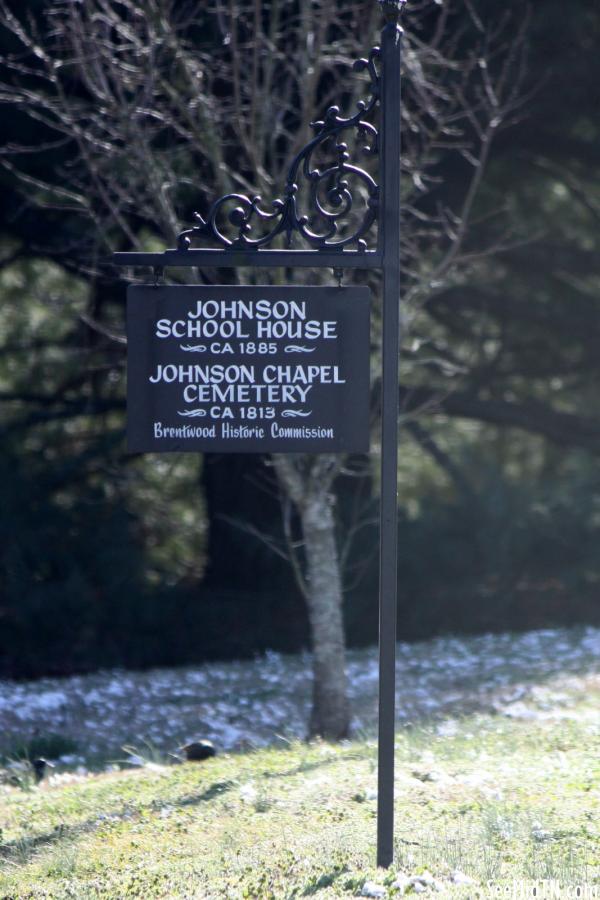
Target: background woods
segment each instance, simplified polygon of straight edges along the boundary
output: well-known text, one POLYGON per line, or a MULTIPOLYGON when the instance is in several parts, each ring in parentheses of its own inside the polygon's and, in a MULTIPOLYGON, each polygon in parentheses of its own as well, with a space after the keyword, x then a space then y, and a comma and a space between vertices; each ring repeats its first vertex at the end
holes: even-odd
MULTIPOLYGON (((349 68, 375 42, 380 16, 375 3, 265 2, 181 3, 92 1, 88 3, 0 3, 0 97, 3 125, 0 284, 2 440, 0 463, 0 673, 20 677, 109 665, 145 666, 251 654, 269 647, 296 650, 318 632, 311 598, 327 596, 340 655, 342 591, 348 641, 371 642, 376 636, 376 476, 366 459, 261 459, 250 457, 126 457, 123 439, 124 397, 123 287, 106 260, 112 250, 172 246, 174 237, 211 198, 230 191, 262 194, 265 204, 281 195, 290 161, 313 134, 309 123, 333 102, 350 112, 368 88, 368 75, 349 68), (304 547, 313 520, 331 565, 323 567, 304 547)), ((413 2, 405 20, 404 193, 405 332, 401 386, 403 439, 399 476, 401 503, 400 634, 413 639, 441 631, 502 629, 598 620, 598 506, 596 453, 600 450, 597 245, 600 203, 597 123, 600 13, 583 2, 547 2, 526 20, 521 3, 448 3, 413 2)), ((229 274, 203 271, 195 276, 217 283, 229 274)), ((374 159, 360 160, 374 173, 374 159)))

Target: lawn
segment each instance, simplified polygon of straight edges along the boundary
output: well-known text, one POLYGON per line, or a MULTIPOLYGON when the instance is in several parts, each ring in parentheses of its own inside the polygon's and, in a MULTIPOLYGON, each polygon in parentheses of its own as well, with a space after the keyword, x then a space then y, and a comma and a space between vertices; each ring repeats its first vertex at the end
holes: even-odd
POLYGON ((340 746, 280 741, 280 746, 220 755, 204 762, 179 764, 155 759, 135 769, 83 775, 61 774, 39 786, 1 786, 0 832, 1 900, 167 898, 260 898, 398 896, 403 891, 441 897, 513 896, 519 881, 543 881, 600 892, 600 724, 599 720, 600 678, 592 673, 540 687, 534 711, 523 702, 516 714, 474 711, 453 717, 400 725, 397 732, 396 863, 388 873, 375 870, 376 746, 369 736, 340 746))

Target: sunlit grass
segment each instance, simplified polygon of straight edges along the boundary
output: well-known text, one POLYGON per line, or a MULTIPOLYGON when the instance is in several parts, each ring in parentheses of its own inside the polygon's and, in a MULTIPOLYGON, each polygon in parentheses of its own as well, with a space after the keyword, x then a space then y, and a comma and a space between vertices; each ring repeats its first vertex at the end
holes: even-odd
POLYGON ((506 886, 519 879, 557 881, 567 885, 598 882, 600 867, 599 823, 600 739, 597 728, 585 714, 587 698, 581 697, 581 718, 526 721, 490 715, 469 716, 445 730, 437 725, 404 728, 397 733, 396 864, 388 874, 375 870, 376 748, 371 739, 340 745, 290 743, 286 748, 219 756, 201 764, 143 767, 138 770, 92 776, 77 783, 43 787, 26 793, 5 787, 0 816, 2 832, 0 898, 82 898, 271 898, 357 896, 367 880, 376 882, 394 896, 392 885, 399 874, 412 875, 429 871, 439 884, 435 896, 475 897, 489 895, 488 882, 506 886), (473 884, 454 884, 451 877, 456 870, 475 880, 473 884))

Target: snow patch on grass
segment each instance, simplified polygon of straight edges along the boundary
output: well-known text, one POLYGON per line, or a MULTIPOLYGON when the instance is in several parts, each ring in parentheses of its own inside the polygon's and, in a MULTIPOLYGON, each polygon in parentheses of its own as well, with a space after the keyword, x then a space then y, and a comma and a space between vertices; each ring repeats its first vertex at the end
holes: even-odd
MULTIPOLYGON (((59 733, 73 738, 88 762, 102 764, 122 757, 121 746, 148 746, 165 755, 188 740, 209 738, 220 751, 260 746, 304 737, 310 708, 311 684, 311 659, 308 653, 290 657, 271 652, 257 659, 145 672, 106 671, 63 679, 44 679, 24 683, 0 682, 0 752, 34 734, 59 733)), ((595 678, 600 692, 600 628, 549 629, 527 633, 438 638, 417 644, 399 643, 397 649, 397 717, 399 725, 437 719, 441 734, 452 734, 454 718, 481 710, 522 719, 569 718, 573 697, 595 678)), ((376 722, 378 665, 376 648, 348 653, 348 681, 356 731, 371 732, 376 722)), ((600 713, 597 708, 585 711, 591 726, 600 728, 600 713)))

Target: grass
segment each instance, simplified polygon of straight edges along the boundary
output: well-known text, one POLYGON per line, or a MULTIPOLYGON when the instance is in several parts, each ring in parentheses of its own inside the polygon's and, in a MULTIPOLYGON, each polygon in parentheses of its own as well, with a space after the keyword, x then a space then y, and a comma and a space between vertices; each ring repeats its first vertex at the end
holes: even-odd
POLYGON ((200 764, 150 765, 140 769, 93 775, 73 783, 47 784, 26 793, 11 787, 0 788, 0 900, 85 900, 254 898, 324 898, 358 896, 367 880, 384 886, 389 897, 398 895, 392 884, 400 872, 409 875, 429 870, 439 883, 438 897, 501 896, 496 892, 522 879, 556 881, 564 885, 595 884, 600 894, 600 736, 590 713, 599 697, 582 694, 570 720, 550 717, 532 721, 489 715, 465 716, 454 729, 421 726, 402 729, 397 735, 396 864, 388 874, 374 869, 376 748, 369 739, 338 746, 317 743, 220 756, 200 764), (476 880, 474 885, 454 885, 450 879, 456 868, 476 880))

